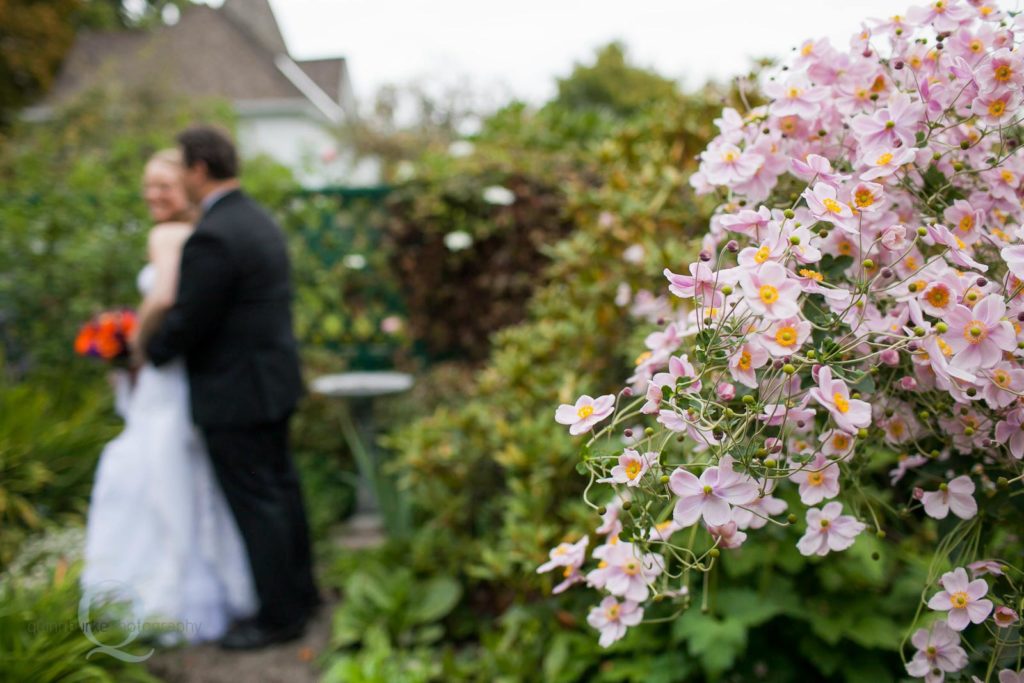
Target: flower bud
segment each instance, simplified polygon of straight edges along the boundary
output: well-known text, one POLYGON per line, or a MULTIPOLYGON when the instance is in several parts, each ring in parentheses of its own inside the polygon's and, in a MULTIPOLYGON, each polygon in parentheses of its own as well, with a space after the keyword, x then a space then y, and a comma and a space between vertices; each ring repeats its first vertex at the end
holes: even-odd
POLYGON ((662 475, 659 479, 660 483, 665 484, 669 483, 670 477, 667 475, 662 475))
POLYGON ((622 509, 627 511, 630 510, 632 506, 632 502, 628 500, 622 502, 621 507, 622 509))
POLYGON ((630 397, 633 395, 633 391, 630 387, 626 387, 621 392, 624 397, 630 397))
POLYGON ((755 400, 753 396, 748 394, 749 395, 744 395, 741 400, 744 404, 749 405, 750 405, 754 404, 755 400))
POLYGON ((648 428, 645 428, 644 433, 646 436, 652 436, 654 433, 654 429, 650 427, 646 427, 648 428))
POLYGON ((726 248, 730 253, 734 253, 738 252, 739 248, 738 242, 735 240, 731 240, 726 244, 726 248))
POLYGON ((790 244, 795 246, 800 244, 801 241, 799 236, 795 235, 789 238, 789 240, 790 244))
POLYGON ((717 548, 713 548, 708 551, 708 553, 709 557, 714 558, 718 558, 720 555, 720 550, 717 548))
POLYGON ((784 209, 783 214, 786 219, 790 219, 794 218, 795 214, 795 212, 791 209, 784 209))
POLYGON ((795 514, 791 513, 787 516, 787 520, 789 524, 794 524, 798 521, 798 517, 795 514))
POLYGON ((734 290, 732 286, 728 285, 723 285, 721 289, 722 293, 726 296, 728 296, 732 294, 734 290))
POLYGON ((948 330, 948 324, 942 321, 936 323, 935 328, 936 332, 940 334, 945 334, 948 330))
POLYGON ((857 433, 857 437, 861 439, 865 439, 868 437, 869 433, 867 429, 865 428, 860 428, 857 433))
POLYGON ((927 235, 927 230, 924 226, 917 228, 917 232, 918 236, 923 237, 927 235))
POLYGON ((707 250, 702 250, 699 255, 699 259, 704 262, 707 262, 711 260, 712 256, 707 250))
POLYGON ((769 458, 763 461, 765 462, 763 463, 766 468, 775 468, 777 464, 776 460, 772 458, 769 458))
POLYGON ((736 394, 736 390, 734 385, 728 382, 720 382, 716 388, 716 393, 720 401, 730 401, 734 399, 736 394))
POLYGON ((626 429, 625 429, 623 435, 627 438, 631 438, 633 435, 633 430, 628 428, 626 429))
POLYGON ((873 269, 875 265, 873 259, 866 259, 862 261, 863 268, 869 270, 873 269))
POLYGON ((788 375, 793 375, 796 371, 796 367, 791 364, 784 364, 782 367, 782 372, 788 375))

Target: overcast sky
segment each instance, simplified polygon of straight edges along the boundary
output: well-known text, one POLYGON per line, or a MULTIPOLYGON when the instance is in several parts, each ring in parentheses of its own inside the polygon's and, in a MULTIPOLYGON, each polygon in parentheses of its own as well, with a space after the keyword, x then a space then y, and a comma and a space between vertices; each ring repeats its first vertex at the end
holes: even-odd
POLYGON ((906 0, 619 0, 519 0, 501 3, 485 0, 270 0, 292 55, 300 59, 345 56, 358 98, 366 99, 385 83, 405 84, 411 81, 447 85, 467 77, 476 89, 491 93, 505 92, 539 103, 554 93, 554 77, 567 74, 575 62, 588 60, 596 47, 618 38, 626 43, 634 60, 682 81, 684 85, 697 86, 709 78, 727 78, 747 69, 751 56, 783 56, 806 38, 828 36, 836 46, 845 45, 864 19, 906 13, 906 0))

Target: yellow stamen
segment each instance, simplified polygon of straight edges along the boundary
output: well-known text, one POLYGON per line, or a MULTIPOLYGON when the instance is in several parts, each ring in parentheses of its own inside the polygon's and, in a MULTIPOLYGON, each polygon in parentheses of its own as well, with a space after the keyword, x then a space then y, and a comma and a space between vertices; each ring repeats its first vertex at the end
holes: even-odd
POLYGON ((827 211, 836 214, 840 214, 843 208, 841 204, 835 200, 831 198, 825 198, 822 202, 827 211))
POLYGON ((762 246, 756 251, 754 259, 756 263, 761 264, 767 261, 770 255, 770 249, 766 246, 762 246))
POLYGON ((977 320, 973 320, 965 326, 963 336, 970 344, 975 345, 981 343, 987 336, 988 332, 984 323, 977 320))
POLYGON ((626 465, 625 470, 627 477, 631 480, 635 479, 640 473, 642 469, 642 464, 636 460, 632 460, 626 465))
POLYGON ((594 413, 594 408, 590 405, 586 405, 578 408, 577 414, 580 419, 586 419, 594 413))
POLYGON ((780 346, 787 347, 793 346, 797 341, 797 332, 795 328, 791 326, 786 326, 779 329, 776 333, 775 340, 780 346))
POLYGON ((778 300, 779 296, 777 288, 771 285, 765 284, 760 287, 759 292, 759 297, 763 303, 770 305, 774 303, 778 300))
POLYGON ((849 400, 839 392, 835 392, 833 398, 836 407, 840 412, 844 414, 848 412, 850 407, 849 404, 849 400))
POLYGON ((875 202, 874 196, 869 189, 862 189, 855 193, 855 203, 858 208, 866 208, 872 206, 875 202))

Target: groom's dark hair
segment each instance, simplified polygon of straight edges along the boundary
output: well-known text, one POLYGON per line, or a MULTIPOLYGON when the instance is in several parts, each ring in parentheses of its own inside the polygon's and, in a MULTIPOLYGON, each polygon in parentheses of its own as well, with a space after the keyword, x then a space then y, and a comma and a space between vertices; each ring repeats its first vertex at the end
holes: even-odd
POLYGON ((187 168, 191 168, 198 162, 205 162, 210 178, 218 180, 230 179, 238 176, 238 159, 236 149, 228 134, 215 127, 206 125, 197 125, 189 128, 178 134, 176 139, 182 150, 184 163, 187 168))

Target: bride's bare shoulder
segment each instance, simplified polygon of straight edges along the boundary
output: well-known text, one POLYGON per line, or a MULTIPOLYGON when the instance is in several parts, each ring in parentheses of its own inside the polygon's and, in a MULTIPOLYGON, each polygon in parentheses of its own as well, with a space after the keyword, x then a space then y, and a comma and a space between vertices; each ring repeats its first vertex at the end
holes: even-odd
POLYGON ((193 226, 185 222, 166 222, 155 225, 150 231, 148 237, 148 244, 151 252, 172 249, 180 249, 193 230, 193 226))

